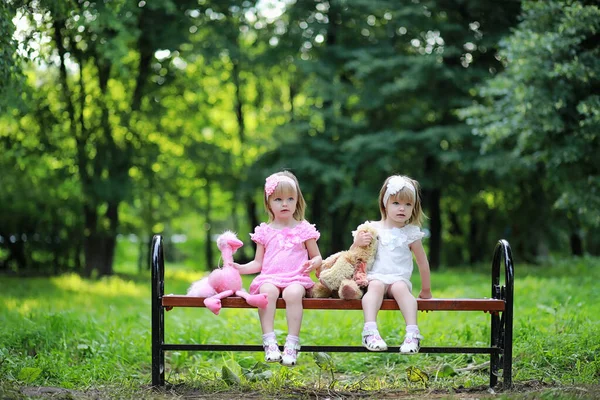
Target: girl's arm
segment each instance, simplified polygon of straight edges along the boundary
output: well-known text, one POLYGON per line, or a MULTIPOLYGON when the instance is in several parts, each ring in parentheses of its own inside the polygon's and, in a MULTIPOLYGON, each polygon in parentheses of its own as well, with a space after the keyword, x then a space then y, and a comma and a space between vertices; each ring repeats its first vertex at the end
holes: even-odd
POLYGON ((316 239, 308 239, 305 243, 307 250, 309 259, 303 264, 306 268, 304 272, 309 273, 314 270, 321 266, 322 258, 317 244, 316 239))
POLYGON ((250 274, 260 272, 262 268, 262 264, 264 256, 264 246, 261 244, 257 244, 257 246, 254 260, 245 264, 239 264, 234 262, 233 265, 241 274, 250 274))
POLYGON ((429 263, 422 244, 422 240, 418 240, 409 245, 415 257, 419 270, 421 278, 421 289, 420 293, 418 297, 426 299, 432 298, 431 287, 430 274, 430 270, 429 263))

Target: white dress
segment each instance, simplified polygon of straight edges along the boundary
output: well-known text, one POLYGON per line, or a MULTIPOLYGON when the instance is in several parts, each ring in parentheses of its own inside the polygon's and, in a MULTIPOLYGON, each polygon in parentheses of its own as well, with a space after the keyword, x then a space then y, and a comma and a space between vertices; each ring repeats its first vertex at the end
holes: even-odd
MULTIPOLYGON (((404 281, 412 292, 412 285, 410 280, 413 269, 413 254, 408 246, 415 241, 423 238, 424 234, 417 225, 407 225, 401 228, 384 228, 382 222, 366 222, 378 231, 378 244, 377 251, 374 263, 372 267, 367 273, 367 277, 368 281, 375 280, 379 280, 385 284, 392 284, 398 281, 404 281)), ((356 231, 352 233, 355 235, 356 231)))

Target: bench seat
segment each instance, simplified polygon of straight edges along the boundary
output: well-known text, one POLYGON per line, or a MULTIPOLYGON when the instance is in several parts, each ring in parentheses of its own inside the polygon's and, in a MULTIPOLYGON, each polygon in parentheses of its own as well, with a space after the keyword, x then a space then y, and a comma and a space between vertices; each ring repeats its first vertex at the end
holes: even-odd
MULTIPOLYGON (((505 311, 505 301, 500 299, 480 298, 482 299, 462 298, 444 299, 435 298, 431 299, 417 299, 418 307, 419 311, 480 311, 494 313, 505 311)), ((303 303, 304 309, 333 310, 361 310, 361 300, 346 300, 331 298, 304 298, 303 303)), ((204 298, 200 297, 190 297, 182 295, 164 295, 162 298, 162 306, 167 308, 176 307, 204 307, 204 298)), ((232 296, 221 300, 222 308, 255 308, 247 304, 243 298, 232 296)), ((398 310, 397 303, 392 299, 385 299, 380 310, 398 310)), ((278 299, 277 304, 278 309, 285 308, 285 303, 283 299, 278 299)))

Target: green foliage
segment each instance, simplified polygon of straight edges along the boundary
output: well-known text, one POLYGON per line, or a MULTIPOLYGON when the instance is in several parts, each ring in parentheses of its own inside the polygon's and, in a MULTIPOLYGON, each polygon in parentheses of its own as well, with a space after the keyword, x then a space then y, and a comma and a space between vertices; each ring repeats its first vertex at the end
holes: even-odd
POLYGON ((36 368, 26 367, 22 369, 21 370, 18 375, 18 380, 27 384, 31 384, 32 383, 38 378, 42 371, 40 368, 36 368))
POLYGON ((233 386, 241 384, 241 379, 230 369, 226 366, 222 366, 222 375, 221 377, 226 384, 230 386, 233 386))
MULTIPOLYGON (((600 238, 591 218, 583 216, 597 208, 595 158, 598 98, 593 96, 596 80, 595 7, 576 2, 527 3, 520 26, 510 35, 521 13, 521 2, 476 2, 433 0, 411 2, 376 0, 317 2, 279 2, 273 11, 262 2, 174 0, 159 2, 14 1, 1 3, 2 70, 16 72, 21 63, 14 54, 12 15, 21 15, 19 42, 29 51, 24 68, 27 79, 13 94, 22 100, 0 117, 0 166, 3 170, 0 219, 0 269, 4 271, 54 273, 67 270, 93 276, 111 274, 114 254, 123 259, 138 257, 138 269, 143 270, 152 234, 185 235, 187 242, 171 246, 168 256, 206 270, 217 264, 211 238, 222 229, 233 229, 244 238, 265 216, 261 206, 264 177, 278 169, 288 168, 298 175, 308 204, 307 218, 321 230, 320 249, 324 256, 350 246, 350 231, 366 219, 380 218, 375 199, 384 177, 395 172, 409 174, 421 181, 430 237, 425 242, 433 266, 481 262, 498 238, 509 238, 526 261, 566 252, 580 243, 592 254, 600 253, 600 238), (475 135, 457 111, 472 103, 476 87, 494 78, 481 95, 503 90, 515 98, 511 122, 533 130, 494 143, 492 135, 475 135), (127 254, 116 246, 118 235, 139 237, 138 247, 127 254), (528 102, 535 110, 519 114, 528 102), (556 69, 543 69, 555 61, 556 69), (503 54, 496 52, 502 39, 503 54)), ((502 125, 504 118, 487 109, 492 100, 484 98, 478 112, 502 125)), ((240 258, 252 258, 252 246, 243 247, 240 258)))
MULTIPOLYGON (((246 177, 246 166, 256 158, 270 136, 269 119, 265 112, 250 113, 236 124, 236 113, 244 108, 247 99, 255 110, 281 108, 261 93, 265 80, 271 82, 272 97, 277 98, 277 90, 269 76, 257 76, 245 70, 232 70, 232 65, 258 56, 254 44, 249 42, 237 24, 252 8, 238 8, 235 1, 225 8, 221 2, 199 6, 196 1, 179 0, 157 3, 131 3, 127 2, 83 3, 46 0, 29 4, 19 10, 30 23, 22 35, 27 38, 40 36, 46 39, 36 57, 51 67, 42 69, 29 65, 34 81, 29 82, 26 93, 28 112, 18 113, 0 124, 8 126, 2 160, 9 166, 8 182, 41 181, 54 189, 54 182, 42 180, 53 167, 41 162, 33 171, 18 165, 37 161, 33 156, 40 153, 64 167, 61 178, 76 184, 72 192, 56 196, 73 204, 50 201, 24 185, 11 192, 4 203, 10 205, 3 220, 2 241, 38 230, 20 214, 12 198, 34 197, 31 214, 39 214, 36 202, 43 202, 53 215, 63 214, 62 207, 76 213, 75 221, 54 217, 52 226, 74 237, 71 255, 61 263, 61 268, 72 268, 85 252, 85 272, 98 268, 100 274, 111 274, 114 239, 118 233, 134 233, 147 242, 153 233, 169 233, 189 226, 177 222, 182 212, 199 213, 203 220, 198 224, 209 228, 189 233, 189 237, 203 235, 200 242, 208 248, 213 218, 220 225, 226 216, 237 229, 239 208, 226 205, 246 177), (49 63, 57 52, 61 63, 49 63), (213 50, 204 48, 209 42, 218 45, 213 50), (196 47, 196 39, 210 37, 196 47), (239 82, 235 87, 228 84, 233 80, 239 82), (232 101, 238 91, 243 95, 232 101), (223 44, 230 50, 226 56, 223 44), (221 11, 228 15, 223 21, 221 11)), ((9 247, 7 259, 0 260, 1 268, 22 271, 27 269, 48 270, 42 263, 31 262, 26 251, 23 260, 15 261, 16 251, 9 247)), ((213 265, 211 254, 206 251, 207 265, 213 265)))
MULTIPOLYGON (((120 398, 141 396, 150 379, 150 309, 149 276, 138 283, 115 277, 94 281, 84 280, 74 274, 48 279, 3 279, 0 283, 0 373, 3 377, 2 390, 8 385, 55 386, 79 391, 101 387, 109 391, 123 390, 120 398)), ((208 395, 225 391, 229 393, 261 391, 266 396, 284 391, 326 390, 353 393, 359 391, 423 391, 424 381, 407 382, 407 369, 428 375, 427 390, 451 391, 463 387, 473 390, 485 386, 488 381, 487 357, 479 355, 421 355, 405 357, 394 354, 299 354, 299 365, 293 369, 264 363, 261 353, 178 352, 167 352, 166 379, 180 395, 191 391, 208 395)), ((555 260, 542 268, 518 264, 516 272, 515 303, 514 379, 517 389, 533 381, 549 383, 557 392, 573 386, 595 384, 600 373, 598 306, 600 299, 595 283, 599 280, 600 260, 593 258, 555 260)), ((166 313, 166 342, 217 343, 260 343, 260 327, 254 310, 224 309, 218 317, 205 310, 179 308, 166 313)), ((489 340, 489 316, 482 313, 455 312, 451 313, 434 312, 419 315, 419 323, 428 346, 486 344, 489 340)), ((362 317, 361 312, 305 311, 301 337, 304 344, 325 344, 334 345, 359 343, 362 317)), ((482 297, 490 295, 488 265, 456 271, 443 270, 433 274, 434 296, 439 297, 482 297)), ((379 316, 380 331, 391 345, 399 344, 403 335, 402 320, 398 313, 381 312, 379 316)), ((166 292, 183 293, 191 281, 199 277, 173 266, 166 271, 166 292)), ((280 339, 286 334, 284 312, 278 310, 275 329, 280 339)))
MULTIPOLYGON (((384 179, 392 173, 408 174, 422 182, 426 212, 437 207, 436 191, 452 198, 456 192, 448 193, 448 186, 457 181, 465 216, 470 212, 471 201, 483 187, 494 184, 493 174, 485 175, 475 166, 479 153, 479 140, 459 122, 454 110, 468 103, 470 87, 488 77, 490 68, 501 69, 501 64, 490 55, 498 39, 515 22, 520 6, 516 1, 509 4, 483 3, 458 5, 442 1, 407 2, 362 1, 353 3, 335 2, 325 6, 309 2, 296 2, 288 11, 288 17, 305 27, 301 33, 296 26, 290 26, 284 35, 285 43, 295 43, 299 34, 304 40, 304 49, 300 54, 290 51, 303 82, 290 123, 280 129, 289 136, 273 151, 265 154, 254 166, 254 175, 264 175, 264 171, 287 167, 297 174, 314 212, 309 209, 309 217, 324 233, 320 243, 328 254, 349 246, 349 231, 368 218, 377 218, 376 196, 384 179), (473 62, 460 61, 467 58, 473 62)), ((493 234, 472 243, 463 236, 459 238, 463 247, 490 247, 493 234)), ((432 236, 438 237, 442 234, 436 227, 441 216, 431 211, 432 236)), ((434 256, 439 256, 440 247, 431 248, 434 256)), ((482 219, 470 225, 481 229, 482 219)), ((462 222, 466 232, 470 222, 462 222)), ((481 255, 475 254, 473 259, 479 260, 481 255)))
POLYGON ((598 44, 598 33, 600 29, 600 9, 597 5, 579 1, 524 1, 522 21, 510 36, 500 43, 501 49, 499 56, 507 68, 480 88, 482 101, 462 112, 475 133, 484 138, 484 149, 497 159, 500 174, 543 177, 546 184, 544 190, 552 200, 554 206, 564 212, 573 223, 596 227, 600 226, 600 195, 600 173, 598 166, 597 150, 600 145, 598 132, 600 107, 597 87, 600 83, 600 48, 598 44), (504 161, 507 157, 514 161, 508 164, 504 161))
POLYGON ((18 44, 13 35, 15 31, 15 27, 11 20, 15 17, 17 8, 14 2, 8 1, 2 1, 0 4, 0 93, 3 93, 0 97, 0 114, 5 112, 6 108, 13 108, 20 105, 20 100, 18 96, 21 88, 22 78, 22 70, 21 66, 22 56, 17 53, 18 44))
MULTIPOLYGON (((268 364, 264 362, 258 362, 255 358, 251 357, 247 357, 242 359, 237 362, 239 365, 244 376, 248 381, 253 382, 260 380, 268 380, 273 377, 273 373, 268 364)), ((238 384, 241 383, 238 379, 238 384)))

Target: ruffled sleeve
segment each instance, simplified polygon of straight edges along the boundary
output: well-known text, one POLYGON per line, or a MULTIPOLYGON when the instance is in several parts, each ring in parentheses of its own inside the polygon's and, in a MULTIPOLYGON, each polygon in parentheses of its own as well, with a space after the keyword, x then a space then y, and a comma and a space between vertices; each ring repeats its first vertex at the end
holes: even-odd
POLYGON ((254 233, 250 233, 251 240, 258 244, 265 245, 267 240, 267 235, 268 225, 265 223, 261 223, 260 225, 256 227, 254 233))
POLYGON ((419 227, 415 225, 408 225, 404 228, 407 236, 407 240, 409 244, 414 242, 414 241, 422 239, 425 235, 425 233, 421 231, 419 227))
POLYGON ((318 240, 320 238, 320 234, 316 228, 314 224, 310 224, 308 221, 304 221, 298 225, 298 230, 297 237, 301 239, 303 242, 312 239, 318 240))

